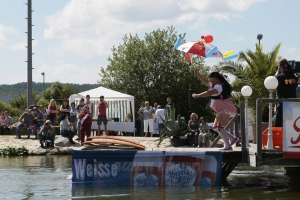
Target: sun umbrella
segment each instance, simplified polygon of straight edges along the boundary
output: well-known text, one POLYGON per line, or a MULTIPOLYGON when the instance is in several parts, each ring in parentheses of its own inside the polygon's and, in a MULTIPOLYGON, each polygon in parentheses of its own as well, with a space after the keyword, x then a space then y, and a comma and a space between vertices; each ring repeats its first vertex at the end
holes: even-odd
MULTIPOLYGON (((179 37, 174 47, 174 49, 176 49, 185 52, 185 55, 187 62, 191 62, 190 54, 196 55, 199 56, 206 58, 211 57, 217 57, 221 58, 225 61, 233 59, 239 56, 233 53, 233 51, 228 52, 224 54, 219 51, 218 51, 217 47, 210 44, 204 39, 204 41, 195 41, 187 42, 183 44, 180 45, 182 39, 183 38, 179 37)), ((211 43, 212 41, 212 35, 210 41, 211 43)), ((202 36, 204 38, 208 36, 202 36)))

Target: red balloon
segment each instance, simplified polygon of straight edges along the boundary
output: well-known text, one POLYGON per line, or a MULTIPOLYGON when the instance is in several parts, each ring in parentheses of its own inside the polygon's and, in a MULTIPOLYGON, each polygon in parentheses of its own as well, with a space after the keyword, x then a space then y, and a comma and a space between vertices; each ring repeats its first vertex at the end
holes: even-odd
POLYGON ((213 40, 213 36, 211 35, 207 35, 205 36, 201 36, 201 40, 202 39, 207 43, 211 43, 213 40))

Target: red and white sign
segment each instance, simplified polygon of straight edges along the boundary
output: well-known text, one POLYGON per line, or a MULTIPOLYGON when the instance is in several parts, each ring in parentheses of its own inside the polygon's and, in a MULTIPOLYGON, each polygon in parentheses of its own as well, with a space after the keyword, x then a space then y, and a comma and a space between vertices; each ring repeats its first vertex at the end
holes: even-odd
POLYGON ((300 159, 300 103, 298 102, 283 102, 283 157, 286 159, 300 159))

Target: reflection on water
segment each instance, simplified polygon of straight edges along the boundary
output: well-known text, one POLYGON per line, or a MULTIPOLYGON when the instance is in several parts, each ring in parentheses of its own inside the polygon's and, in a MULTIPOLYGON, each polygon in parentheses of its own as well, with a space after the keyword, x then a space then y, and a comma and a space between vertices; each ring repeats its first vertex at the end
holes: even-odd
POLYGON ((164 199, 168 200, 185 199, 258 199, 262 200, 267 199, 298 199, 300 186, 300 174, 292 174, 292 179, 285 175, 285 171, 283 167, 271 166, 264 166, 259 168, 255 168, 244 166, 238 166, 227 179, 221 187, 213 188, 207 188, 190 186, 186 187, 137 187, 105 186, 80 186, 72 185, 71 180, 65 179, 71 174, 71 156, 48 156, 11 157, 0 157, 0 183, 1 199, 115 199, 138 199, 145 200, 164 199))

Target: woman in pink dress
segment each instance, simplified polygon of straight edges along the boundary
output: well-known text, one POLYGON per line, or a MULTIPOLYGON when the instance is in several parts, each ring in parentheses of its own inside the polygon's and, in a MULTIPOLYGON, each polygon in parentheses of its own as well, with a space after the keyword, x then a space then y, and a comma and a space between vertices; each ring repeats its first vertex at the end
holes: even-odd
POLYGON ((218 72, 212 72, 209 77, 209 80, 204 77, 200 75, 199 70, 195 70, 194 73, 202 82, 208 86, 208 91, 203 92, 199 94, 192 94, 193 98, 206 97, 211 97, 211 103, 210 107, 216 112, 216 117, 214 121, 213 130, 219 133, 224 141, 224 147, 219 150, 232 150, 232 146, 238 141, 238 137, 236 137, 229 133, 225 128, 226 124, 227 124, 230 117, 234 117, 237 113, 237 109, 231 100, 229 99, 231 91, 231 86, 225 78, 218 72))

